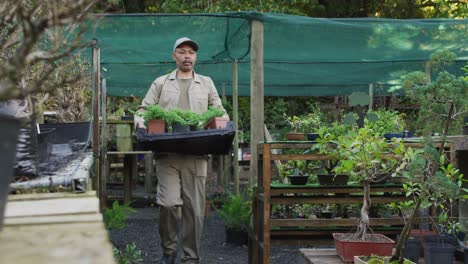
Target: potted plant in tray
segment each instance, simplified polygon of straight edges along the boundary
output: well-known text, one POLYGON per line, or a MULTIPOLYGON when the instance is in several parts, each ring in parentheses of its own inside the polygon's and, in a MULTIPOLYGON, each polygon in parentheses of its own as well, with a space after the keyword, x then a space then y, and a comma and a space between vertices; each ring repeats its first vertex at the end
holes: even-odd
POLYGON ((399 165, 401 158, 405 150, 403 144, 399 141, 388 142, 378 133, 365 126, 362 128, 354 128, 336 139, 336 147, 330 153, 341 161, 334 169, 336 173, 348 173, 363 184, 363 204, 361 208, 357 230, 354 234, 340 233, 334 233, 333 236, 335 240, 336 250, 342 260, 348 262, 353 261, 353 256, 365 256, 376 255, 391 256, 394 241, 381 234, 369 234, 369 213, 371 208, 370 183, 374 181, 379 174, 386 173, 390 173, 399 165))
MULTIPOLYGON (((335 122, 329 126, 322 126, 318 131, 318 138, 315 138, 316 142, 311 148, 312 151, 316 151, 320 154, 323 154, 331 156, 335 150, 336 146, 336 141, 339 136, 345 134, 351 127, 351 126, 335 122)), ((349 175, 344 173, 338 174, 334 172, 335 167, 340 161, 335 158, 325 160, 321 161, 322 166, 321 167, 322 172, 317 175, 318 180, 320 185, 346 185, 348 181, 349 175)))
POLYGON ((201 115, 198 114, 189 110, 185 110, 176 108, 177 109, 174 109, 169 111, 170 113, 178 116, 180 118, 174 117, 172 124, 173 132, 187 132, 193 130, 197 130, 201 119, 201 115))
POLYGON ((145 121, 145 125, 147 126, 147 130, 149 134, 153 134, 164 133, 166 132, 166 120, 168 115, 167 111, 160 106, 158 105, 149 105, 144 113, 139 113, 139 115, 143 117, 145 121))
POLYGON ((223 221, 225 226, 226 236, 226 242, 238 245, 243 245, 247 244, 248 236, 247 232, 247 228, 249 224, 251 213, 251 205, 250 201, 245 201, 242 194, 238 193, 239 194, 229 194, 224 201, 223 206, 219 209, 215 209, 217 214, 223 221))
POLYGON ((225 117, 226 113, 225 111, 219 108, 213 107, 209 107, 207 111, 201 114, 200 122, 204 125, 202 126, 206 129, 222 129, 226 127, 229 120, 229 118, 225 117))

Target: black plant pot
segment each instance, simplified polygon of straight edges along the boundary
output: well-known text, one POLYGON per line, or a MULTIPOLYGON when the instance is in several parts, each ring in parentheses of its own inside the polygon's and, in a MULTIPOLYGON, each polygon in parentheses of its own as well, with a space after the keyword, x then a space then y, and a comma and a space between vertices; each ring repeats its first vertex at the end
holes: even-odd
POLYGON ((190 132, 190 126, 186 125, 182 125, 178 123, 174 123, 173 125, 172 123, 172 128, 174 133, 177 133, 190 132))
POLYGON ((0 137, 0 152, 2 156, 0 159, 0 224, 0 231, 3 226, 4 214, 6 206, 9 190, 9 186, 12 180, 13 176, 14 166, 16 154, 16 147, 18 132, 20 126, 19 122, 15 119, 8 116, 0 115, 0 125, 2 133, 0 137))
POLYGON ((226 237, 226 241, 227 243, 240 246, 249 244, 248 243, 248 235, 246 231, 244 230, 239 230, 231 229, 226 227, 225 229, 226 237))
POLYGON ((332 174, 320 174, 318 175, 317 175, 320 186, 321 185, 327 186, 328 185, 346 185, 348 181, 349 175, 345 174, 336 174, 338 175, 332 174))
POLYGON ((404 258, 406 258, 416 263, 418 263, 420 252, 420 248, 421 242, 419 237, 414 237, 416 238, 409 238, 405 247, 404 254, 404 258))
POLYGON ((425 245, 424 254, 425 264, 452 264, 453 262, 454 254, 456 249, 453 245, 444 243, 430 243, 425 242, 424 247, 425 245))
POLYGON ((293 175, 288 176, 289 179, 291 184, 294 185, 303 185, 307 184, 307 183, 309 176, 293 175))
POLYGON ((309 141, 314 141, 319 138, 319 134, 317 133, 307 133, 306 136, 309 141))
POLYGON ((468 264, 468 246, 465 246, 464 249, 464 264, 468 264))

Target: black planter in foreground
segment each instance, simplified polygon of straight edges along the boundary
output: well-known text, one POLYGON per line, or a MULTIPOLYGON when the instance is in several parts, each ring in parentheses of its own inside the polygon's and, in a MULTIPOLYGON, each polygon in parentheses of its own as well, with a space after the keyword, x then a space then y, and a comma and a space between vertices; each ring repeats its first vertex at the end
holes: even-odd
POLYGON ((0 125, 2 133, 0 137, 0 151, 1 155, 0 162, 0 224, 0 231, 3 227, 4 215, 9 191, 9 186, 12 180, 14 168, 14 163, 16 155, 16 146, 17 142, 18 132, 20 125, 18 121, 12 117, 3 115, 0 115, 0 125))
POLYGON ((416 263, 418 263, 420 252, 420 246, 421 244, 420 237, 416 237, 412 238, 409 238, 405 247, 404 254, 404 258, 406 258, 416 263))
POLYGON ((227 228, 225 228, 226 234, 226 242, 231 244, 240 246, 243 245, 247 245, 248 243, 248 235, 246 231, 244 230, 238 230, 227 228))

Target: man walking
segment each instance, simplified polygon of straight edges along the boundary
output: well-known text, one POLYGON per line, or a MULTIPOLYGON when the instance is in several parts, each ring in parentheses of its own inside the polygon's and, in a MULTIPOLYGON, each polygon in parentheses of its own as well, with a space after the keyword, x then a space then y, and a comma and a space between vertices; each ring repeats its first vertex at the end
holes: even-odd
MULTIPOLYGON (((177 254, 178 224, 178 208, 181 207, 182 215, 182 248, 183 252, 182 263, 200 263, 200 242, 203 226, 205 202, 205 184, 207 173, 207 156, 170 154, 157 155, 158 180, 157 193, 157 202, 160 207, 160 220, 159 231, 164 255, 160 263, 167 264, 174 263, 177 254)), ((153 81, 138 112, 144 112, 148 105, 158 104, 165 109, 171 109, 175 108, 186 109, 199 114, 207 111, 210 105, 224 110, 214 84, 210 77, 200 75, 194 72, 194 67, 197 57, 199 46, 196 42, 186 37, 175 40, 172 56, 178 68, 171 73, 160 77, 153 81)), ((144 127, 143 119, 135 114, 135 123, 137 127, 144 127)))

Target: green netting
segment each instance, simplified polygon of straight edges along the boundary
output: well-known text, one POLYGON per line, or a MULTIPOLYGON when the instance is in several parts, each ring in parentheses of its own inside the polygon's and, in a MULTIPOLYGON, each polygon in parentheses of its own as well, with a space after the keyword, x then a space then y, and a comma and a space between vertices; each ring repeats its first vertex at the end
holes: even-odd
POLYGON ((437 19, 419 20, 372 19, 323 19, 277 14, 268 14, 248 12, 239 13, 172 15, 165 14, 151 15, 112 15, 99 17, 91 37, 98 39, 98 45, 101 49, 101 76, 107 79, 108 94, 118 96, 143 96, 151 83, 156 77, 169 72, 175 68, 171 55, 173 43, 178 37, 187 36, 201 44, 195 69, 198 73, 211 76, 220 92, 223 84, 227 95, 231 94, 233 60, 239 60, 239 95, 250 95, 250 43, 251 21, 255 19, 264 22, 264 70, 265 96, 288 96, 331 95, 350 94, 355 91, 367 91, 370 83, 374 84, 376 94, 385 94, 401 91, 400 83, 402 75, 415 70, 425 70, 425 64, 431 53, 439 49, 447 49, 457 54, 457 62, 449 70, 458 75, 464 74, 460 69, 468 60, 468 20, 437 19))

